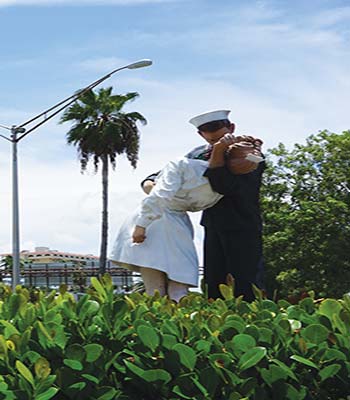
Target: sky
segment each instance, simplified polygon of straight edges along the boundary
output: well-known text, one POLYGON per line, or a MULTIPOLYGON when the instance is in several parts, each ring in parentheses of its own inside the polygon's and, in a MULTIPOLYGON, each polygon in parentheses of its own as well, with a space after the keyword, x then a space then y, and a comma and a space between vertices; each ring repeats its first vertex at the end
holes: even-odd
MULTIPOLYGON (((140 188, 140 180, 204 142, 188 121, 194 115, 214 109, 231 109, 231 120, 237 124, 237 133, 261 137, 267 150, 281 142, 290 147, 323 129, 338 133, 349 129, 350 79, 350 2, 343 0, 286 1, 214 0, 0 0, 0 124, 7 127, 20 124, 116 68, 144 58, 154 60, 149 68, 120 71, 99 87, 113 86, 115 93, 139 92, 139 98, 126 107, 127 111, 138 111, 146 117, 148 124, 140 127, 141 144, 137 168, 133 169, 124 157, 118 158, 116 170, 110 174, 109 225, 109 251, 119 227, 126 216, 135 209, 144 196, 140 188)), ((98 255, 100 243, 101 197, 101 176, 91 170, 81 175, 76 149, 65 143, 70 124, 59 124, 58 116, 26 136, 19 144, 20 250, 33 250, 37 245, 68 252, 98 255)), ((0 137, 0 253, 11 252, 12 207, 11 198, 11 143, 0 137)), ((202 234, 198 213, 193 215, 196 245, 200 253, 202 234)), ((9 130, 0 129, 0 134, 8 136, 9 130)))

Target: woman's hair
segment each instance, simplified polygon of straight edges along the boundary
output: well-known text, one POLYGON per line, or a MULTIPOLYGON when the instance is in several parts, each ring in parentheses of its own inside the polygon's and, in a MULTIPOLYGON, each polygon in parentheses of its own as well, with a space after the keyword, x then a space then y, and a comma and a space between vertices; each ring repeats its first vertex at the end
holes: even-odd
POLYGON ((228 119, 223 119, 225 120, 221 120, 213 121, 203 124, 198 127, 198 130, 204 132, 214 132, 224 127, 230 127, 231 123, 228 119))

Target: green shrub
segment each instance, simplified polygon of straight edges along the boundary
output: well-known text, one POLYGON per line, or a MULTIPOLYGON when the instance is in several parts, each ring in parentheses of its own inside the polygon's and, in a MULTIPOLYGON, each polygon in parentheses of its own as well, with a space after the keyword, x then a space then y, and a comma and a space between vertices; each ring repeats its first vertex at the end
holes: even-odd
POLYGON ((47 294, 18 287, 15 294, 6 286, 0 286, 0 399, 100 399, 140 400, 183 399, 207 400, 269 399, 345 399, 350 392, 350 298, 316 301, 310 296, 294 306, 283 300, 276 303, 266 299, 256 289, 257 299, 251 304, 234 297, 233 288, 222 284, 221 289, 225 300, 208 301, 199 293, 192 293, 176 304, 165 297, 143 295, 136 293, 126 296, 114 295, 112 283, 107 275, 102 280, 92 279, 93 288, 77 302, 63 285, 58 292, 47 294))

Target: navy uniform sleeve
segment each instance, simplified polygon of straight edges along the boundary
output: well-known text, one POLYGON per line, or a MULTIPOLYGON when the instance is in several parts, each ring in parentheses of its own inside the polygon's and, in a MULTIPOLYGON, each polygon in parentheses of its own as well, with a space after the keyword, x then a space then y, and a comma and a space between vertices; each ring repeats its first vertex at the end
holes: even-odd
POLYGON ((235 192, 239 189, 239 180, 237 175, 233 175, 225 166, 221 166, 223 167, 209 168, 205 171, 204 176, 208 178, 210 184, 213 190, 214 191, 220 194, 228 196, 234 196, 235 192))
POLYGON ((248 174, 240 175, 235 175, 230 172, 226 166, 219 167, 213 168, 208 168, 204 174, 208 179, 211 186, 214 191, 221 194, 225 196, 234 196, 239 194, 243 191, 250 191, 251 185, 256 186, 260 186, 261 180, 261 175, 265 167, 265 162, 262 162, 255 171, 248 174))

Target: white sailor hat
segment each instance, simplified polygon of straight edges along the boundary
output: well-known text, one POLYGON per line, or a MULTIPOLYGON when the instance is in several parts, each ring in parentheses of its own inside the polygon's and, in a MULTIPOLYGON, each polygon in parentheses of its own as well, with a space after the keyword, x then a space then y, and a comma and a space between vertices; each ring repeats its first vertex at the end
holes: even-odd
POLYGON ((197 128, 204 124, 215 121, 228 119, 228 115, 230 112, 230 110, 215 110, 217 111, 212 111, 201 114, 194 117, 189 120, 189 122, 197 128))

